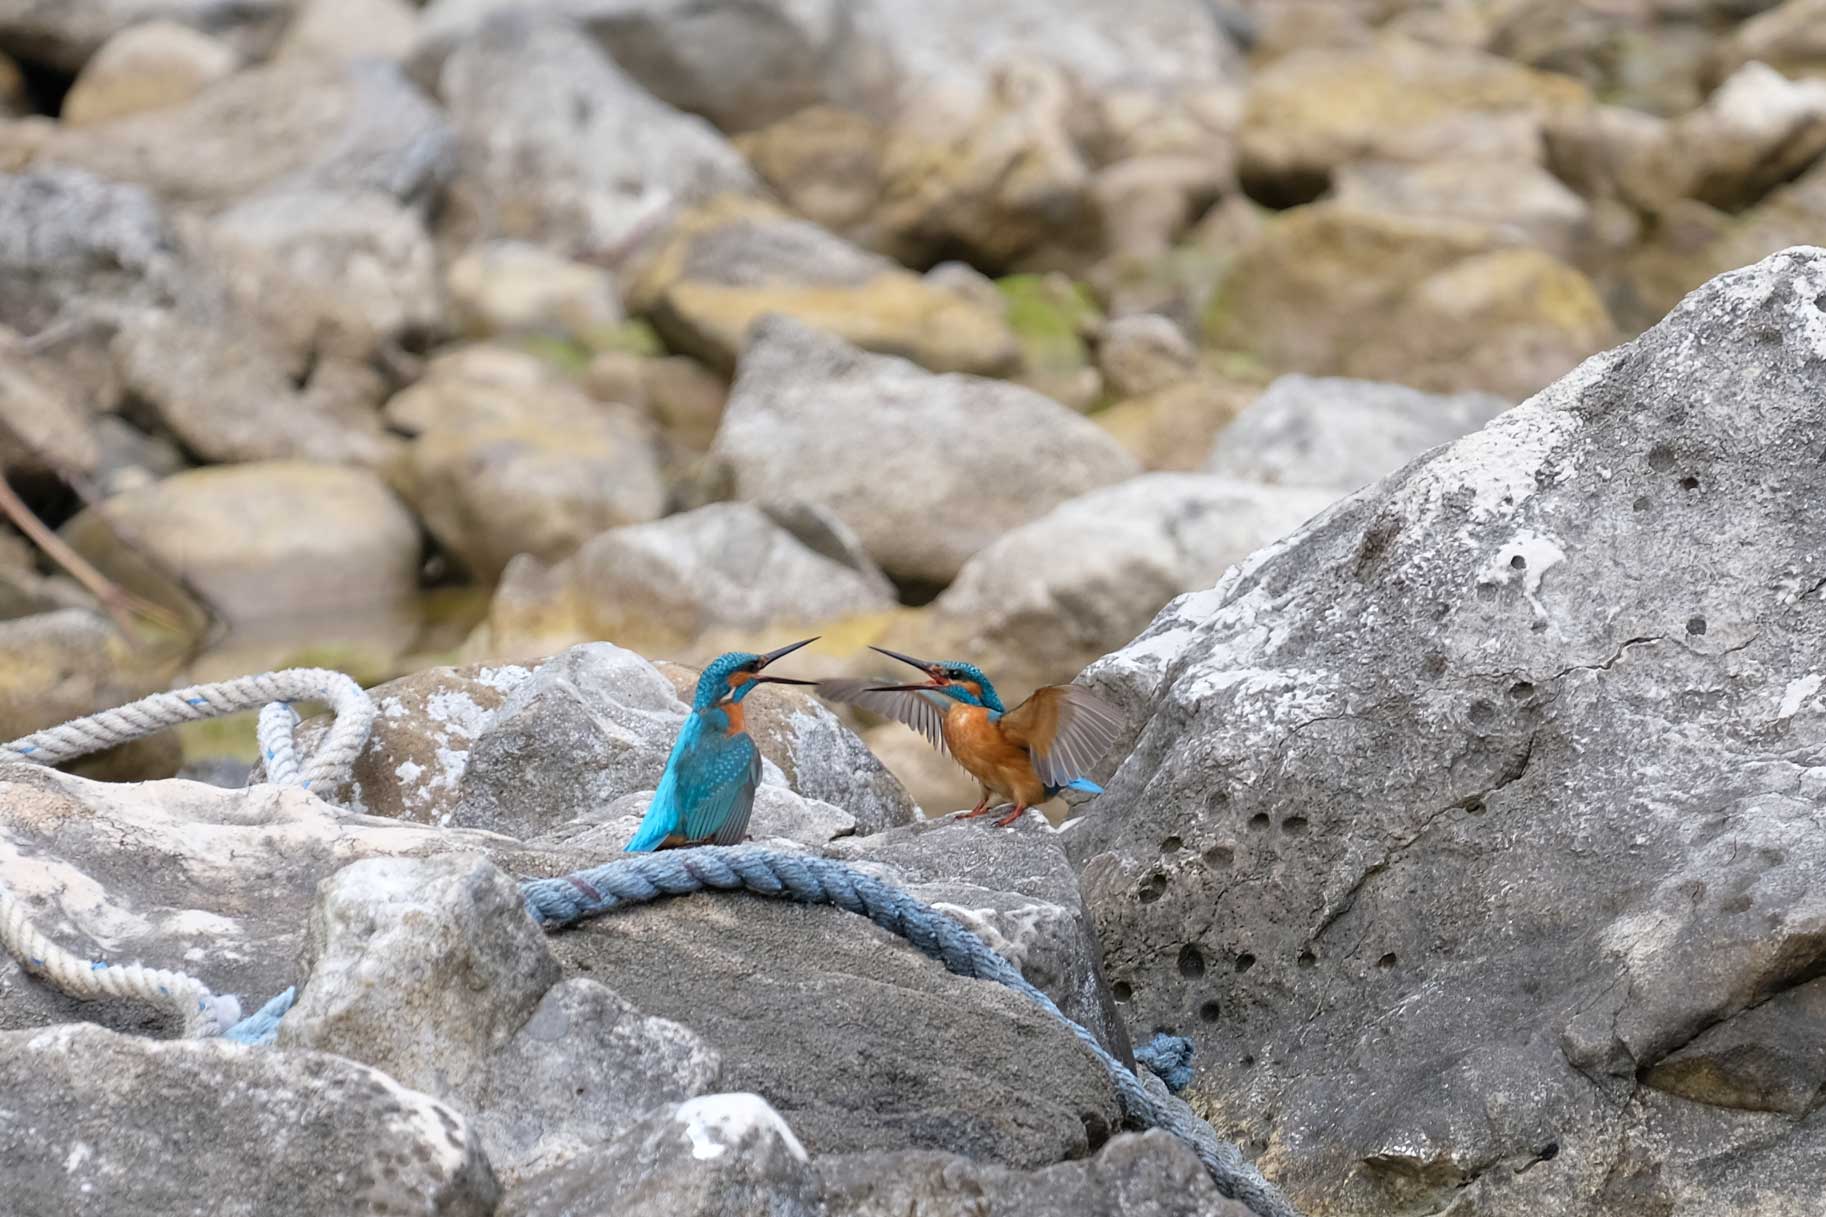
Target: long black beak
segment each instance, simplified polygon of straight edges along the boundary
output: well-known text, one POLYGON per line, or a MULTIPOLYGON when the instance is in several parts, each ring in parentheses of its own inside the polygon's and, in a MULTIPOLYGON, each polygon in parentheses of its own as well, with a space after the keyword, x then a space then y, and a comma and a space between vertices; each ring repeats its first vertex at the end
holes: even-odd
POLYGON ((938 665, 932 662, 919 659, 881 647, 871 646, 870 649, 925 672, 930 676, 938 665))
POLYGON ((910 691, 919 691, 928 690, 934 687, 930 681, 925 683, 901 685, 881 686, 868 687, 867 692, 910 691))
POLYGON ((779 648, 761 655, 755 665, 757 671, 786 655, 817 641, 819 637, 815 636, 779 648))

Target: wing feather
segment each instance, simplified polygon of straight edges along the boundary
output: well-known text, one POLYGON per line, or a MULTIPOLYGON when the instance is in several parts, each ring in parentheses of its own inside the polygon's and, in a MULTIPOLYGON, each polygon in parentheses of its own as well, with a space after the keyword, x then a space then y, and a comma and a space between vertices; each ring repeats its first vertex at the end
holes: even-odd
POLYGON ((710 729, 700 734, 683 761, 679 800, 682 807, 683 834, 688 842, 711 840, 720 845, 736 844, 743 838, 752 809, 755 789, 761 775, 761 758, 757 747, 745 732, 732 735, 710 729))
POLYGON ((1040 777, 1047 785, 1058 787, 1085 776, 1115 741, 1123 726, 1118 711, 1089 691, 1073 684, 1043 687, 999 720, 1009 738, 1027 747, 1040 777))
POLYGON ((829 700, 851 704, 875 714, 901 722, 919 732, 942 754, 948 754, 943 731, 945 710, 938 702, 949 700, 939 695, 928 695, 913 691, 879 691, 870 687, 877 682, 845 679, 820 681, 816 690, 819 695, 829 700))

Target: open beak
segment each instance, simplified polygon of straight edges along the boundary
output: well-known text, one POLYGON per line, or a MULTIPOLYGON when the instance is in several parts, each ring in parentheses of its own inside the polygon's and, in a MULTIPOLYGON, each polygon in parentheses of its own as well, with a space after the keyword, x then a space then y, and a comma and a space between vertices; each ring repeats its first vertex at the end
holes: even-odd
POLYGON ((944 685, 946 681, 940 669, 941 665, 919 659, 881 647, 871 646, 870 649, 925 672, 930 679, 926 685, 900 686, 896 688, 910 689, 927 688, 944 685))
MULTIPOLYGON (((756 667, 757 673, 778 659, 818 640, 816 636, 781 647, 766 653, 759 657, 756 667)), ((775 683, 795 685, 814 685, 817 681, 757 674, 753 679, 753 683, 775 683)))

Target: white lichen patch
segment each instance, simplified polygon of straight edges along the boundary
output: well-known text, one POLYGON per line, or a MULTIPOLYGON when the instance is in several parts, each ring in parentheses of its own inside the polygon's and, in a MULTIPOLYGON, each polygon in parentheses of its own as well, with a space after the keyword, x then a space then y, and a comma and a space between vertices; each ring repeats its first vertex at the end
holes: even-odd
POLYGON ((1784 690, 1776 715, 1778 720, 1786 720, 1796 715, 1806 703, 1817 695, 1825 678, 1815 672, 1789 682, 1784 690))
POLYGON ((695 1160, 713 1160, 738 1147, 749 1135, 776 1136, 796 1160, 807 1163, 809 1156, 791 1129, 775 1110, 759 1095, 746 1092, 702 1096, 680 1104, 675 1113, 675 1120, 683 1126, 695 1160))
POLYGON ((1032 902, 1006 912, 992 907, 968 908, 954 903, 934 901, 932 907, 971 931, 999 955, 1018 967, 1022 966, 1033 943, 1049 937, 1048 931, 1065 913, 1058 905, 1044 902, 1032 902))
POLYGON ((1554 539, 1530 530, 1524 530, 1511 537, 1479 572, 1476 581, 1483 585, 1519 585, 1537 621, 1549 622, 1549 613, 1540 595, 1543 578, 1552 569, 1564 561, 1567 556, 1554 539))

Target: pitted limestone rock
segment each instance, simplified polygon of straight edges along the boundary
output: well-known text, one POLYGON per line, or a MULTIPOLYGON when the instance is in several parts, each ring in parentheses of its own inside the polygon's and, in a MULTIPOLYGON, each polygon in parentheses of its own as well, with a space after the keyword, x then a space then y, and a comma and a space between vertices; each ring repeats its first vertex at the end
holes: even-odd
POLYGON ((1199 1048, 1192 1096, 1232 1140, 1274 1147, 1278 1179, 1309 1214, 1452 1207, 1506 1217, 1590 1217, 1633 1209, 1709 1216, 1813 1206, 1826 1146, 1821 1124, 1743 1108, 1790 1103, 1743 1064, 1734 1078, 1708 1080, 1704 1058, 1794 1052, 1773 1012, 1821 974, 1825 715, 1818 665, 1825 632, 1819 386, 1826 359, 1826 249, 1800 247, 1711 281, 1635 342, 1604 354, 1473 434, 1426 454, 1256 555, 1212 590, 1180 599, 1134 642, 1085 674, 1139 722, 1134 748, 1090 816, 1068 836, 1113 984, 1127 987, 1131 1020, 1193 1031, 1199 1048))
POLYGON ((1018 385, 961 375, 936 376, 901 359, 870 354, 786 317, 760 320, 743 359, 712 451, 733 467, 738 495, 763 505, 805 500, 828 508, 858 534, 869 553, 892 577, 944 582, 989 541, 1077 494, 1121 480, 1137 470, 1134 461, 1104 431, 1051 400, 1018 385), (919 475, 893 478, 890 494, 879 462, 885 452, 919 475))
POLYGON ((199 1197, 220 1217, 313 1217, 332 1212, 407 1212, 432 1217, 490 1217, 500 1191, 475 1132, 463 1114, 362 1064, 326 1053, 249 1048, 217 1041, 161 1042, 78 1024, 0 1034, 0 1161, 6 1167, 8 1211, 24 1215, 185 1217, 198 1211, 199 1197))

